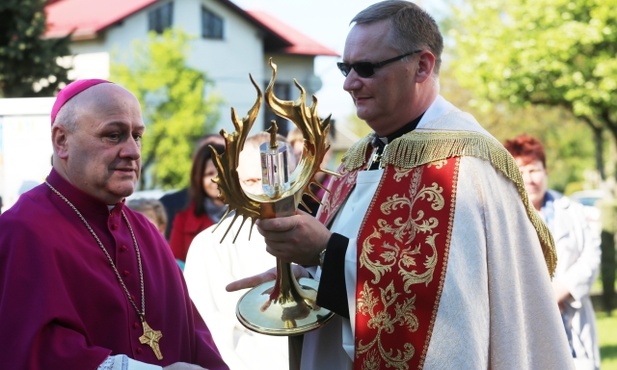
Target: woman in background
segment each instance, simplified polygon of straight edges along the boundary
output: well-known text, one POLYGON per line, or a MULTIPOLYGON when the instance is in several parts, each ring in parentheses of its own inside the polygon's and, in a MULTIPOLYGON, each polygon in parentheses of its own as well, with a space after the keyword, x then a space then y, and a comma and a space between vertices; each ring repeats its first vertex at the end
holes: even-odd
POLYGON ((201 146, 195 154, 191 171, 189 194, 190 200, 186 208, 177 213, 173 222, 170 238, 170 247, 175 257, 181 265, 185 262, 188 249, 194 237, 201 231, 218 222, 226 211, 227 207, 218 197, 219 192, 218 187, 212 180, 219 174, 214 164, 212 147, 219 154, 224 151, 224 146, 215 144, 201 146))
POLYGON ((559 193, 548 188, 548 175, 543 144, 537 139, 526 134, 522 134, 504 143, 505 148, 512 154, 520 170, 530 201, 549 228, 554 238, 558 261, 553 282, 553 287, 577 370, 597 370, 600 366, 600 360, 594 310, 590 297, 590 291, 597 278, 601 256, 599 235, 594 235, 585 218, 582 205, 559 193))

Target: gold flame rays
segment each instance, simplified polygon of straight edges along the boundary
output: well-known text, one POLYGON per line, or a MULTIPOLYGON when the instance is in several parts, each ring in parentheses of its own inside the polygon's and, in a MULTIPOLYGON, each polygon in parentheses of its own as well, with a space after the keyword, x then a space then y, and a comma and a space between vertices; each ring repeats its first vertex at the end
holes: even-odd
MULTIPOLYGON (((230 228, 239 217, 243 218, 242 224, 250 217, 252 225, 259 218, 267 218, 274 217, 273 204, 286 198, 293 197, 294 205, 300 204, 302 196, 305 192, 318 201, 314 193, 310 189, 311 183, 323 188, 314 178, 317 172, 321 171, 334 175, 338 174, 320 168, 321 163, 329 147, 327 140, 327 135, 330 129, 330 115, 322 121, 319 117, 317 111, 317 98, 313 95, 311 106, 306 105, 306 90, 294 79, 294 83, 300 91, 300 97, 294 101, 281 100, 274 95, 273 90, 277 72, 277 67, 270 58, 269 63, 273 73, 265 92, 265 101, 269 108, 278 116, 289 120, 301 130, 304 140, 303 156, 290 177, 291 184, 289 189, 281 193, 280 197, 273 199, 264 194, 258 195, 245 193, 241 188, 237 170, 239 162, 239 155, 259 112, 262 101, 262 92, 251 75, 250 79, 257 92, 257 99, 245 118, 239 119, 233 107, 231 113, 233 123, 236 131, 230 134, 223 129, 220 134, 225 138, 226 146, 225 152, 219 155, 215 152, 214 163, 218 171, 218 175, 213 181, 218 185, 221 200, 230 206, 223 218, 235 211, 230 228)), ((228 229, 223 238, 227 235, 228 229)))

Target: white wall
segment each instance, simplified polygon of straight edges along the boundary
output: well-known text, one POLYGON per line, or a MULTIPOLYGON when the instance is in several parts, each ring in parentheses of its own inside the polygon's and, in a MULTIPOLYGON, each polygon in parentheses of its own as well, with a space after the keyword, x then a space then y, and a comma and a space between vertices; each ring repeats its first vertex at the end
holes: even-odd
POLYGON ((0 193, 4 204, 3 211, 15 203, 20 194, 43 181, 51 169, 51 157, 52 153, 50 112, 54 102, 54 98, 30 98, 26 99, 0 99, 0 193))

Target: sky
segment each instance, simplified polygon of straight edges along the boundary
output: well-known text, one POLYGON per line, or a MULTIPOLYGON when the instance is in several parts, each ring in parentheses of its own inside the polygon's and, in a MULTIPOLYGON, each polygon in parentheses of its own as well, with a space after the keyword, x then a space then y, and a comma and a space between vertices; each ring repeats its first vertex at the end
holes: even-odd
MULTIPOLYGON (((335 51, 342 56, 346 36, 349 30, 349 21, 360 11, 377 1, 374 0, 243 0, 231 0, 237 5, 246 10, 262 10, 274 16, 283 22, 319 42, 323 45, 335 51)), ((317 57, 315 61, 315 74, 322 80, 322 88, 314 94, 318 100, 318 110, 321 116, 332 114, 333 118, 339 121, 345 121, 348 116, 355 113, 352 101, 348 94, 342 89, 344 78, 335 65, 341 59, 336 57, 317 57)), ((443 0, 430 0, 425 2, 427 11, 437 18, 443 0)), ((422 1, 416 1, 422 7, 422 1)))

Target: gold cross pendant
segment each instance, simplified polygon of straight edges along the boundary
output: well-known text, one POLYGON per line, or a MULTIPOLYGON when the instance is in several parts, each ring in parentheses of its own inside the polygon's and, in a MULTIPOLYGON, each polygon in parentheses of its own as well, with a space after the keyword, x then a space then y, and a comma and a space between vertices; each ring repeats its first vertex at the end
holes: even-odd
POLYGON ((382 154, 379 154, 375 153, 372 160, 374 164, 375 162, 378 163, 379 163, 379 167, 381 167, 381 164, 382 154))
POLYGON ((376 169, 377 168, 382 168, 381 162, 382 154, 383 153, 378 153, 377 149, 376 147, 371 155, 367 166, 366 169, 371 169, 376 163, 377 165, 376 169))
POLYGON ((159 343, 158 343, 162 336, 161 331, 157 330, 153 330, 147 323, 145 320, 142 320, 143 331, 143 335, 139 338, 140 344, 146 344, 151 347, 154 353, 158 360, 162 360, 163 358, 162 354, 159 347, 159 343))

